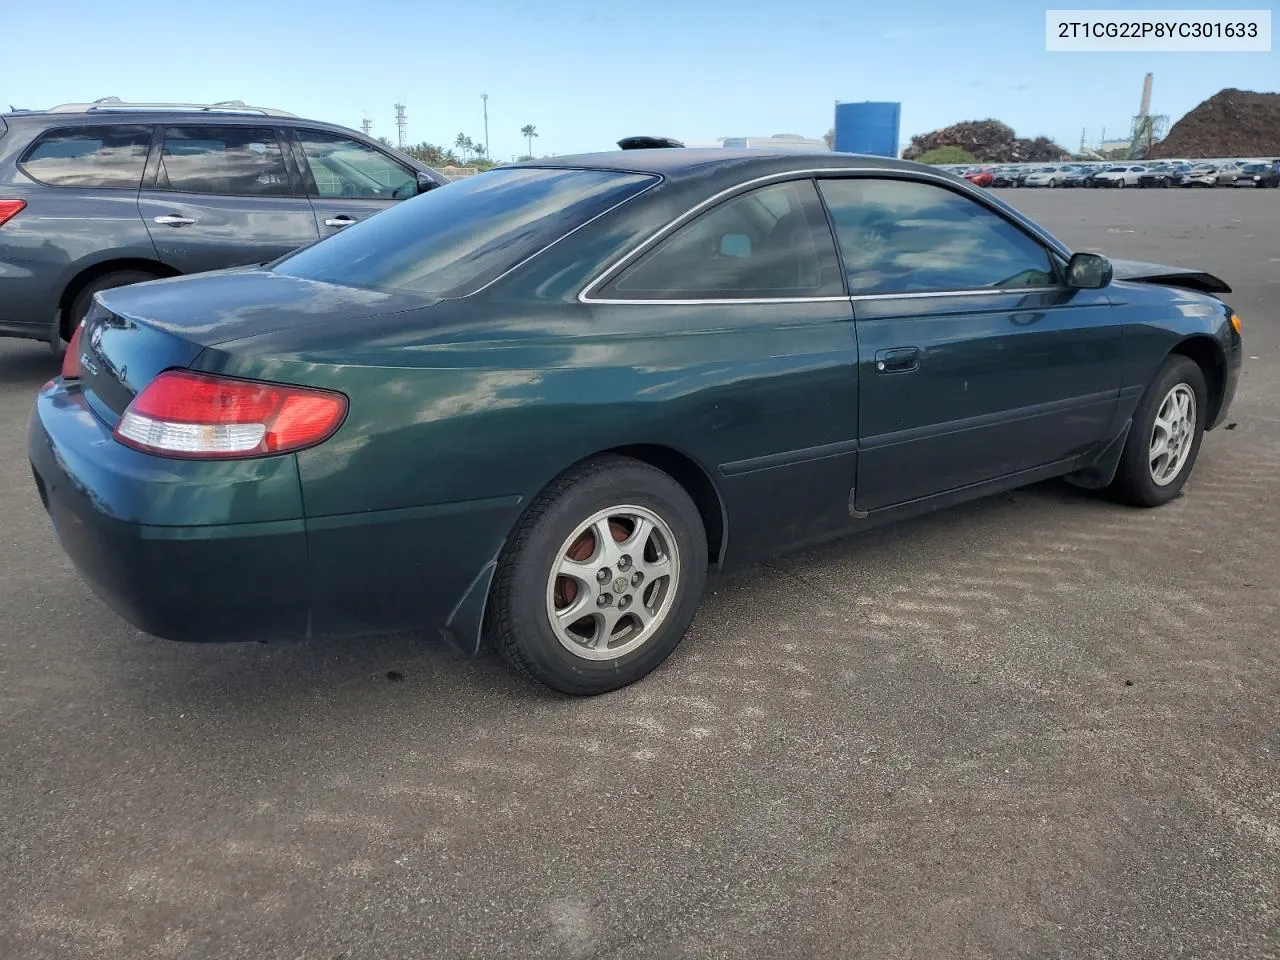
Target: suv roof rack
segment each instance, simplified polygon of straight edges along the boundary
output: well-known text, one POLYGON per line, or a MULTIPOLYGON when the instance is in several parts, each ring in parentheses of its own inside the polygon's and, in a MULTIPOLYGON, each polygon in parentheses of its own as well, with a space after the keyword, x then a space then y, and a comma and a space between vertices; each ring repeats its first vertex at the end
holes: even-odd
POLYGON ((88 103, 64 103, 51 108, 46 112, 53 113, 129 112, 196 112, 242 114, 274 117, 295 118, 296 114, 272 108, 250 106, 239 100, 220 101, 212 104, 144 102, 126 102, 117 97, 103 97, 88 103))

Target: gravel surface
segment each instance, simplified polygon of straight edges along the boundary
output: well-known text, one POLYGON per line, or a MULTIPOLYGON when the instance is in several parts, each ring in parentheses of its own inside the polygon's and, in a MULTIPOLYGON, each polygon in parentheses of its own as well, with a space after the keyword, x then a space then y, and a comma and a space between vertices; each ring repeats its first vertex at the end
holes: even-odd
POLYGON ((405 637, 281 647, 176 645, 139 635, 90 594, 56 546, 24 459, 30 395, 56 368, 42 345, 0 340, 0 572, 0 958, 47 958, 661 958, 1280 957, 1280 390, 1280 192, 1213 191, 1005 191, 1007 198, 1076 246, 1134 259, 1202 265, 1227 277, 1246 328, 1246 373, 1230 420, 1238 427, 1207 436, 1186 496, 1155 512, 1123 508, 1052 482, 716 578, 688 641, 647 681, 597 700, 567 700, 517 680, 493 658, 460 662, 442 645, 405 637))

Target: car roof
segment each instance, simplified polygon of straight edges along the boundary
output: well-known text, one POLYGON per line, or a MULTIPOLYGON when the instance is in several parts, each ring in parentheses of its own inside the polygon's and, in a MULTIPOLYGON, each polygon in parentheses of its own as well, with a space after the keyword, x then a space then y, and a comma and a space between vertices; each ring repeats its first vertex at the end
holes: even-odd
POLYGON ((790 151, 772 148, 712 148, 677 148, 622 150, 574 155, 529 161, 505 167, 547 167, 600 169, 678 177, 683 174, 718 166, 752 170, 760 175, 815 169, 920 170, 923 166, 913 162, 861 154, 790 151))

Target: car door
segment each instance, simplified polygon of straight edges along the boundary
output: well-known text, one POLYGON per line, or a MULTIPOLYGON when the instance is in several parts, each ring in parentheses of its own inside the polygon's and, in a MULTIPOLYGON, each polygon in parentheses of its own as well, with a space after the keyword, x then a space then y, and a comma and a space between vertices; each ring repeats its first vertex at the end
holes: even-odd
POLYGON ((716 476, 728 518, 733 555, 739 561, 840 533, 851 526, 850 500, 856 476, 857 440, 856 342, 834 243, 812 179, 804 178, 756 187, 730 196, 679 226, 615 273, 608 274, 581 295, 594 312, 592 328, 635 331, 623 340, 590 348, 615 353, 638 384, 636 405, 625 426, 630 435, 650 417, 663 417, 662 435, 675 436, 681 449, 701 451, 704 468, 716 476))
POLYGON ((182 274, 271 261, 318 238, 312 207, 290 177, 277 131, 269 126, 184 124, 157 128, 144 186, 139 196, 139 209, 161 260, 182 274))
POLYGON ((869 511, 1073 460, 1097 447, 1113 417, 1121 381, 1121 332, 1104 291, 1069 289, 1060 283, 1061 259, 1012 217, 949 184, 911 178, 847 177, 819 180, 847 273, 858 341, 859 449, 856 507, 869 511))
POLYGON ((304 186, 311 202, 320 236, 327 236, 418 193, 417 173, 385 153, 357 140, 332 132, 308 128, 294 128, 290 132, 295 157, 302 172, 304 186))

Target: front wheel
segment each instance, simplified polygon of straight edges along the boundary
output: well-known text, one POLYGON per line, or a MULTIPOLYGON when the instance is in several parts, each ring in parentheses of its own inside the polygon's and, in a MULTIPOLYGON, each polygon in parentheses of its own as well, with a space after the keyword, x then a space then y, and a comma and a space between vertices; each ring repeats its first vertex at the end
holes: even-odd
POLYGON ((504 658, 522 673, 560 692, 576 695, 600 694, 628 685, 654 670, 678 645, 694 616, 705 583, 707 563, 706 536, 698 509, 686 491, 669 475, 647 464, 626 457, 612 456, 592 461, 561 476, 535 498, 513 532, 499 562, 487 612, 488 631, 504 658))
POLYGON ((1180 492, 1192 470, 1202 440, 1207 414, 1207 389, 1202 369, 1190 358, 1175 354, 1166 359, 1145 393, 1135 412, 1112 490, 1123 501, 1140 506, 1159 506, 1175 498, 1180 492))
POLYGON ((1126 186, 1125 181, 1122 177, 1116 181, 1116 186, 1118 189, 1122 189, 1126 186))

